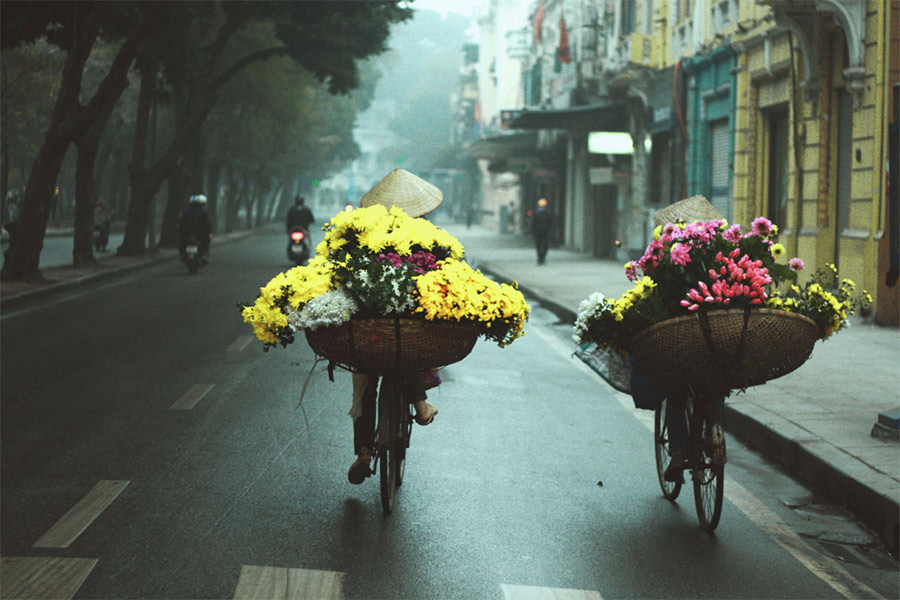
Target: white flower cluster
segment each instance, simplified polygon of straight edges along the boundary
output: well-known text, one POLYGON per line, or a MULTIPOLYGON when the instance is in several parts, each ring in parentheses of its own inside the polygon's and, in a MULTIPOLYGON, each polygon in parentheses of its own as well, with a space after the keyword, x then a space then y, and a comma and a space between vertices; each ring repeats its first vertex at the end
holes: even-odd
POLYGON ((347 285, 360 298, 364 305, 375 304, 384 315, 395 314, 402 314, 415 308, 416 304, 413 295, 415 284, 411 279, 399 279, 389 270, 385 270, 376 278, 371 277, 368 271, 359 270, 353 273, 347 285))
POLYGON ((598 291, 593 293, 580 303, 574 327, 573 341, 579 345, 583 343, 583 337, 588 331, 590 321, 606 307, 604 302, 605 298, 603 294, 598 291))
POLYGON ((341 286, 313 298, 298 311, 291 311, 288 315, 288 324, 296 331, 307 329, 314 330, 319 327, 340 325, 350 320, 359 308, 356 302, 347 290, 341 286))

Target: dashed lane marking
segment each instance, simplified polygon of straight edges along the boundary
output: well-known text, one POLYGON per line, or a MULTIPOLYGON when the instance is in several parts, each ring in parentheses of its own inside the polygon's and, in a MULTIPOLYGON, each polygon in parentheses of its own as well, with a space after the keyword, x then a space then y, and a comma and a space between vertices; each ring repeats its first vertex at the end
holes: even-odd
MULTIPOLYGON (((815 550, 798 534, 787 525, 777 514, 730 477, 725 475, 724 496, 779 545, 792 555, 811 572, 839 593, 846 598, 867 598, 882 599, 881 595, 855 577, 838 562, 815 550)), ((653 411, 634 410, 630 396, 619 392, 615 392, 616 399, 653 432, 654 426, 653 411)), ((558 352, 571 357, 573 352, 557 338, 533 328, 536 333, 558 352)), ((604 385, 608 385, 602 378, 576 357, 573 364, 604 385)))
POLYGON ((194 408, 199 401, 209 393, 214 386, 214 384, 198 384, 191 387, 180 399, 170 406, 170 410, 189 410, 194 408))
POLYGON ((325 600, 337 600, 342 598, 344 573, 339 572, 293 568, 283 568, 267 566, 246 566, 242 566, 233 597, 235 600, 256 599, 298 600, 315 598, 325 600))
POLYGON ((229 346, 226 350, 228 352, 240 352, 244 350, 253 340, 255 336, 251 335, 247 335, 239 338, 229 346))
POLYGON ((602 597, 598 591, 570 589, 501 584, 502 589, 505 600, 602 600, 602 597))
POLYGON ((0 597, 4 600, 20 598, 38 598, 71 599, 75 594, 97 563, 98 559, 84 558, 41 557, 1 557, 0 562, 0 579, 2 586, 0 597))
POLYGON ((98 482, 90 492, 64 515, 42 536, 33 544, 33 548, 67 548, 116 498, 129 483, 129 481, 102 480, 98 482))

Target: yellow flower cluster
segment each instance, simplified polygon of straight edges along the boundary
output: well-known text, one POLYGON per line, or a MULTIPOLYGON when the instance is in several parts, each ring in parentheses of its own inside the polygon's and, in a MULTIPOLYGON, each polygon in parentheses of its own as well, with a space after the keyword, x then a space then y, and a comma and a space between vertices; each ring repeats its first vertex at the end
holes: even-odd
POLYGON ((374 254, 391 250, 402 256, 411 256, 413 247, 419 247, 428 250, 438 247, 449 248, 451 258, 458 259, 462 258, 464 251, 462 244, 448 232, 423 219, 410 217, 401 209, 397 207, 387 208, 381 205, 374 205, 369 207, 338 213, 324 228, 326 232, 322 241, 317 247, 317 254, 336 257, 339 250, 355 239, 362 248, 374 254))
POLYGON ((416 277, 417 293, 417 313, 421 313, 429 320, 449 320, 474 323, 481 333, 504 347, 524 334, 524 324, 530 312, 530 308, 521 292, 512 285, 496 283, 463 261, 457 260, 448 260, 441 263, 440 268, 416 277))
POLYGON ((242 311, 244 322, 252 324, 255 334, 260 341, 267 344, 273 344, 277 342, 279 331, 287 326, 287 316, 283 308, 289 306, 296 309, 313 298, 333 289, 332 266, 323 256, 315 256, 307 265, 295 267, 277 275, 261 289, 254 305, 245 307, 242 311))
POLYGON ((628 290, 617 300, 611 302, 611 311, 616 321, 623 321, 626 313, 642 300, 646 299, 652 295, 657 285, 655 281, 648 276, 644 276, 635 283, 634 287, 628 290))
POLYGON ((825 264, 804 286, 791 285, 784 295, 774 291, 766 302, 768 307, 804 315, 815 321, 819 328, 820 339, 827 338, 847 325, 849 317, 854 313, 856 308, 871 305, 872 297, 865 291, 855 296, 856 283, 848 279, 837 280, 837 268, 832 264, 825 264))

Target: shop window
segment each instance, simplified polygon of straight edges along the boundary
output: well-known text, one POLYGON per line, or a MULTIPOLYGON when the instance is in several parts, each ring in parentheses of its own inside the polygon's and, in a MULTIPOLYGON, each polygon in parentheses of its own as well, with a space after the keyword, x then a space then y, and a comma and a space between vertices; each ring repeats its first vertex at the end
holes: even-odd
POLYGON ((620 35, 625 36, 629 35, 635 31, 635 17, 636 7, 633 0, 623 0, 621 6, 620 35))
POLYGON ((766 216, 783 229, 786 225, 787 190, 789 157, 789 141, 788 134, 790 130, 789 115, 787 108, 771 110, 767 116, 768 139, 767 152, 768 159, 767 204, 766 216))

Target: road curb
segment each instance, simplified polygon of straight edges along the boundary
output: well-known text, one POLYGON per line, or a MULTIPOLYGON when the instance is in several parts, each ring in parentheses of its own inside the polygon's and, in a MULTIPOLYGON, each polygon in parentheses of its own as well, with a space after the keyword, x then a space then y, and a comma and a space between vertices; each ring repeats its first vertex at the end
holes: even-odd
MULTIPOLYGON (((864 479, 874 472, 867 466, 858 478, 839 468, 822 456, 826 449, 814 450, 815 445, 785 434, 751 414, 747 408, 743 410, 725 402, 725 422, 727 431, 771 462, 781 467, 809 487, 853 513, 860 521, 879 535, 892 554, 896 557, 900 551, 900 529, 897 522, 900 517, 900 503, 897 498, 892 498, 866 483, 864 479)), ((519 286, 520 291, 556 315, 562 323, 573 324, 578 314, 571 309, 556 302, 545 298, 526 286, 519 286)), ((486 266, 480 266, 482 272, 503 283, 514 283, 510 279, 486 266)), ((800 430, 795 425, 785 422, 784 431, 800 430)))
MULTIPOLYGON (((823 448, 816 450, 814 443, 788 435, 764 423, 762 418, 752 415, 747 411, 738 409, 726 402, 724 414, 726 429, 769 460, 783 468, 805 484, 848 510, 880 536, 892 554, 898 555, 898 517, 900 513, 900 501, 878 491, 864 481, 862 477, 855 477, 826 459, 823 455, 830 450, 823 448)), ((779 418, 771 414, 769 418, 779 418)))

